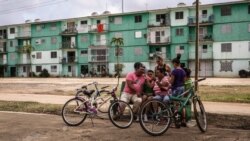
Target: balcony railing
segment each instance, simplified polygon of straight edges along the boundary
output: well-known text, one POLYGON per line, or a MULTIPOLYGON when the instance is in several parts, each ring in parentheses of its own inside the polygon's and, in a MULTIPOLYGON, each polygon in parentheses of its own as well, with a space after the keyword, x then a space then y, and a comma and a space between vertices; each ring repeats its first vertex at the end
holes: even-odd
MULTIPOLYGON (((199 59, 213 59, 213 52, 212 51, 202 50, 204 51, 200 51, 199 54, 199 59)), ((189 59, 194 60, 195 58, 195 52, 189 52, 189 59)))
POLYGON ((158 23, 155 19, 153 20, 149 20, 148 23, 148 27, 153 27, 166 26, 170 26, 170 19, 160 20, 158 23))
MULTIPOLYGON (((199 22, 201 25, 212 24, 214 21, 214 15, 207 16, 209 15, 202 15, 204 16, 199 16, 199 22)), ((192 16, 188 17, 188 25, 193 26, 195 26, 196 21, 196 17, 195 16, 192 16)))
POLYGON ((69 41, 67 42, 62 42, 61 44, 61 48, 64 49, 76 49, 77 45, 76 47, 76 43, 69 41))
POLYGON ((92 32, 99 32, 97 33, 105 32, 109 30, 108 24, 98 24, 94 25, 89 25, 89 30, 87 31, 92 32))
POLYGON ((77 58, 74 56, 70 56, 72 57, 66 57, 61 59, 61 63, 63 64, 72 63, 77 63, 77 58))
POLYGON ((79 32, 78 31, 75 27, 70 28, 72 27, 66 29, 60 34, 63 35, 75 35, 79 32))
POLYGON ((91 62, 108 62, 108 50, 107 48, 101 49, 100 48, 98 49, 91 48, 90 50, 89 48, 90 55, 88 55, 88 61, 91 62))
POLYGON ((31 38, 31 31, 22 31, 24 32, 19 31, 21 32, 17 32, 16 38, 31 38))
POLYGON ((0 65, 7 65, 7 59, 0 58, 0 65))
MULTIPOLYGON (((171 38, 169 37, 162 37, 157 40, 156 38, 156 40, 152 40, 152 38, 148 38, 148 44, 151 45, 159 45, 170 44, 171 42, 171 38)), ((153 38, 155 38, 154 36, 153 38)))
POLYGON ((33 50, 35 49, 30 45, 18 45, 20 46, 16 46, 16 52, 23 53, 31 53, 32 49, 33 50))
MULTIPOLYGON (((206 34, 202 35, 199 35, 199 41, 204 42, 209 41, 213 41, 213 37, 212 34, 206 34)), ((190 36, 189 34, 189 42, 194 42, 196 39, 196 35, 195 34, 191 34, 190 36)))

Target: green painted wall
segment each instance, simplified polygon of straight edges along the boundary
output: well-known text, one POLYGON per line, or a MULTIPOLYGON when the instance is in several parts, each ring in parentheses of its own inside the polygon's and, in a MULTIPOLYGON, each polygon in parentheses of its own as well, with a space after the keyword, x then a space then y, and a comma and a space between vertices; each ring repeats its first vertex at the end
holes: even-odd
POLYGON ((52 22, 50 23, 46 23, 32 24, 31 27, 31 33, 32 37, 36 37, 51 36, 56 36, 60 34, 62 32, 61 27, 61 22, 52 22), (39 25, 43 25, 43 28, 39 31, 37 31, 37 26, 39 25), (51 29, 51 25, 52 23, 56 23, 56 27, 55 29, 51 29))
POLYGON ((188 41, 189 32, 189 28, 186 26, 180 26, 176 27, 171 27, 171 42, 172 44, 179 43, 187 43, 188 41), (177 28, 182 28, 183 30, 183 35, 179 36, 181 35, 176 35, 176 29, 179 29, 177 28))
POLYGON ((148 18, 148 13, 140 13, 136 14, 132 14, 117 16, 111 16, 108 18, 112 19, 113 22, 110 22, 110 31, 120 31, 125 30, 138 29, 142 29, 147 28, 148 18), (117 17, 122 17, 122 24, 114 24, 114 18, 117 17), (135 22, 135 16, 138 16, 136 15, 141 15, 142 17, 142 22, 136 23, 135 22))
POLYGON ((88 48, 89 47, 91 38, 91 34, 78 34, 77 39, 77 46, 78 44, 77 48, 81 49, 84 48, 88 48))
POLYGON ((215 6, 213 8, 215 19, 214 23, 218 23, 233 22, 250 21, 250 14, 248 14, 248 3, 244 3, 242 4, 232 4, 231 7, 231 15, 229 16, 221 16, 221 7, 223 7, 223 5, 215 6))
POLYGON ((31 44, 34 48, 35 51, 45 51, 52 50, 56 50, 61 48, 62 38, 61 36, 43 36, 45 37, 36 37, 32 38, 31 43, 31 44), (40 39, 45 40, 45 43, 37 44, 36 41, 40 39), (52 37, 54 38, 54 37, 56 38, 56 42, 54 43, 51 42, 52 37))
POLYGON ((250 22, 240 22, 238 23, 227 23, 226 25, 231 25, 231 33, 222 33, 221 30, 223 25, 225 25, 226 24, 217 24, 213 26, 213 34, 214 40, 215 42, 232 41, 238 41, 249 40, 250 38, 249 26, 250 22))

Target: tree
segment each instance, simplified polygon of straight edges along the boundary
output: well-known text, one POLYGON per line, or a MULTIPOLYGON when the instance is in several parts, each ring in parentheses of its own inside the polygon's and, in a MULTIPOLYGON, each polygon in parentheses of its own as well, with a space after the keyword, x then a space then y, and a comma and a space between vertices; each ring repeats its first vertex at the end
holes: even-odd
MULTIPOLYGON (((117 61, 117 62, 116 66, 120 66, 119 61, 119 57, 120 47, 124 45, 123 38, 118 37, 118 38, 113 37, 111 43, 111 45, 114 44, 116 49, 115 53, 117 61)), ((120 76, 120 72, 123 70, 120 69, 115 69, 116 73, 116 75, 120 76)))

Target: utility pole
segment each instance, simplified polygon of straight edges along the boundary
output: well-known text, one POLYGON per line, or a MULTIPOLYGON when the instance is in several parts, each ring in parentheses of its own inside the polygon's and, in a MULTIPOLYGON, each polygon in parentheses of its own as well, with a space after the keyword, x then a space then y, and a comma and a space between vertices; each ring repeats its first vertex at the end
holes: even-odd
POLYGON ((198 89, 198 84, 197 79, 198 81, 199 67, 199 0, 196 0, 196 35, 195 50, 195 91, 199 90, 198 89))

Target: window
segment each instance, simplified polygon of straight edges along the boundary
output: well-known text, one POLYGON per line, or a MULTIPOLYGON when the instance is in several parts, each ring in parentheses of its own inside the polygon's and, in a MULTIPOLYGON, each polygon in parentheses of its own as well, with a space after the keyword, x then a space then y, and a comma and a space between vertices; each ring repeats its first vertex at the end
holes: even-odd
POLYGON ((81 42, 87 42, 88 40, 88 36, 81 36, 81 42))
POLYGON ((68 72, 71 72, 72 71, 71 66, 68 66, 68 72))
POLYGON ((176 46, 175 51, 176 54, 183 54, 184 52, 184 46, 182 45, 180 46, 176 46))
POLYGON ((15 34, 15 28, 10 28, 10 34, 15 34))
POLYGON ((248 44, 248 50, 250 53, 250 41, 248 44))
POLYGON ((88 24, 87 20, 84 20, 79 23, 82 25, 87 25, 88 24))
POLYGON ((230 43, 225 43, 221 44, 221 52, 232 52, 232 44, 230 43))
POLYGON ((118 48, 120 49, 116 48, 115 49, 115 56, 123 56, 123 48, 118 48))
POLYGON ((248 5, 248 14, 250 14, 250 5, 248 5))
POLYGON ((42 66, 36 66, 36 72, 41 72, 42 70, 42 66))
POLYGON ((143 22, 142 21, 142 16, 140 15, 138 15, 134 17, 135 23, 143 22))
POLYGON ((184 46, 180 46, 180 50, 183 51, 184 51, 184 46))
POLYGON ((166 20, 166 15, 164 14, 157 14, 156 17, 156 22, 160 22, 161 24, 165 24, 166 20))
POLYGON ((221 7, 221 16, 230 16, 231 14, 231 6, 225 6, 221 7))
POLYGON ((51 72, 57 72, 57 67, 58 66, 55 65, 51 66, 51 72))
POLYGON ((250 32, 250 24, 248 24, 248 32, 250 32))
POLYGON ((155 39, 156 43, 160 43, 161 41, 161 37, 160 33, 162 33, 160 31, 156 31, 155 34, 155 39))
POLYGON ((26 66, 23 66, 23 71, 25 74, 26 70, 26 66))
POLYGON ((140 31, 136 31, 135 34, 135 38, 141 38, 142 36, 142 32, 140 31))
POLYGON ((36 55, 36 59, 41 59, 42 57, 42 53, 41 52, 37 52, 36 55))
POLYGON ((232 65, 233 61, 220 61, 221 66, 220 71, 220 72, 225 71, 225 72, 230 71, 232 72, 233 70, 232 69, 232 65))
POLYGON ((114 20, 114 24, 122 24, 122 17, 115 17, 114 20))
POLYGON ((13 41, 10 41, 10 47, 13 47, 13 41))
POLYGON ((207 49, 208 49, 207 45, 203 45, 202 48, 202 53, 207 53, 207 49))
POLYGON ((183 28, 177 28, 176 31, 176 36, 183 36, 184 35, 184 31, 183 28))
POLYGON ((138 55, 142 55, 142 48, 138 47, 134 48, 134 54, 140 56, 138 55))
POLYGON ((97 20, 96 23, 99 24, 102 22, 99 20, 97 20))
POLYGON ((183 16, 183 12, 175 12, 175 19, 183 19, 184 17, 183 16))
POLYGON ((36 31, 40 31, 45 28, 45 25, 43 24, 39 24, 37 25, 36 26, 36 31))
POLYGON ((51 58, 57 58, 57 52, 51 52, 51 58))
POLYGON ((85 50, 81 50, 81 55, 87 55, 88 54, 88 50, 86 48, 85 50))
POLYGON ((222 25, 221 29, 221 33, 225 33, 223 34, 227 33, 231 33, 232 27, 231 29, 231 25, 227 24, 226 25, 222 25))
POLYGON ((57 38, 55 37, 51 37, 51 44, 56 44, 57 40, 57 38))
POLYGON ((207 16, 207 10, 202 10, 202 18, 206 18, 207 16))
POLYGON ((41 39, 41 42, 42 44, 45 43, 45 39, 41 39))
POLYGON ((122 33, 120 32, 116 32, 115 34, 115 38, 122 38, 122 33))
POLYGON ((52 30, 56 30, 56 23, 51 23, 50 26, 51 31, 52 30))

